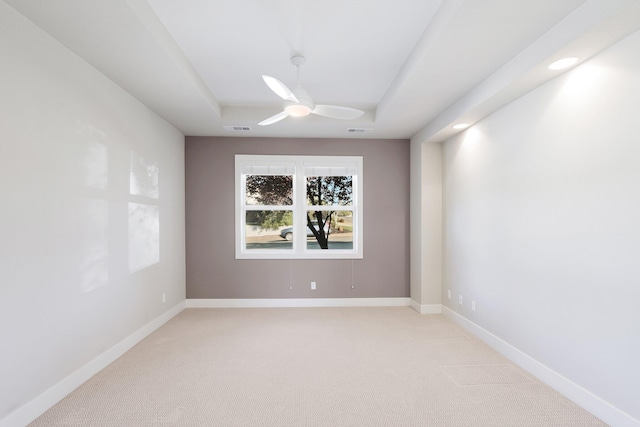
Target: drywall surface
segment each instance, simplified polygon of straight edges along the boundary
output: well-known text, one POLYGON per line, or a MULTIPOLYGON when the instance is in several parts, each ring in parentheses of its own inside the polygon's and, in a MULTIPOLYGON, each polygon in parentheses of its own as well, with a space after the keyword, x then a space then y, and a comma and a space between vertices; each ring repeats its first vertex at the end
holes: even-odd
POLYGON ((423 227, 422 222, 423 199, 422 196, 422 177, 423 173, 422 144, 416 141, 410 141, 410 227, 411 231, 410 240, 410 298, 417 303, 422 303, 422 285, 423 281, 422 254, 423 239, 422 232, 423 227))
POLYGON ((222 138, 186 137, 187 262, 187 298, 332 298, 409 297, 409 140, 354 140, 222 138), (235 260, 234 158, 236 154, 309 155, 342 155, 363 156, 364 194, 364 258, 353 260, 288 260, 235 260), (311 281, 317 282, 317 290, 311 290, 311 281))
POLYGON ((444 304, 625 413, 640 420, 640 368, 640 281, 640 146, 637 128, 640 111, 640 33, 635 33, 578 67, 562 75, 507 106, 445 144, 445 258, 443 296, 444 304), (446 296, 448 289, 453 293, 451 301, 446 296))
POLYGON ((418 140, 411 140, 411 198, 410 202, 411 216, 411 262, 410 266, 411 284, 411 299, 422 306, 440 306, 442 298, 442 206, 442 144, 430 143, 422 143, 418 140))
POLYGON ((184 138, 182 134, 5 4, 0 1, 0 118, 0 346, 0 421, 185 299, 184 224, 184 138))

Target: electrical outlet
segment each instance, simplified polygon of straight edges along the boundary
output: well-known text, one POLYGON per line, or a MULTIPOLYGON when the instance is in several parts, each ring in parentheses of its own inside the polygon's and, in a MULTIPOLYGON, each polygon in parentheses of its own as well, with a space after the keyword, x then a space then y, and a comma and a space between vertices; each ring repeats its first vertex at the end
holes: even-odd
POLYGON ((462 305, 463 303, 463 296, 461 295, 459 295, 459 297, 458 301, 459 305, 462 305))
POLYGON ((311 290, 316 290, 316 282, 311 282, 311 290))
POLYGON ((476 311, 476 304, 474 300, 472 302, 472 311, 476 311))
POLYGON ((447 293, 448 298, 450 301, 452 297, 451 293, 451 290, 448 290, 447 293))
POLYGON ((162 293, 161 299, 162 301, 162 303, 166 303, 166 293, 162 293))

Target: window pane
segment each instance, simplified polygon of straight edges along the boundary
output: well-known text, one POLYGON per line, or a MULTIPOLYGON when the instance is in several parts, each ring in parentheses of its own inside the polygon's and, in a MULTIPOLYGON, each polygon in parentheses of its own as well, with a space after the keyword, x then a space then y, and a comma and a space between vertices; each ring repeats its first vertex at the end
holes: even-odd
POLYGON ((362 189, 363 181, 362 156, 289 156, 235 155, 236 214, 235 251, 236 259, 362 259, 363 234, 360 228, 363 208, 362 189))
POLYGON ((310 176, 306 178, 306 189, 307 205, 332 206, 353 206, 353 176, 310 176))
POLYGON ((293 193, 293 175, 246 175, 246 198, 245 203, 248 205, 292 205, 293 193))
POLYGON ((288 210, 286 211, 246 211, 245 234, 245 244, 247 250, 263 249, 292 249, 292 243, 293 231, 292 227, 293 221, 293 212, 288 210))
POLYGON ((323 249, 342 250, 353 250, 353 211, 347 211, 317 210, 319 211, 307 211, 307 217, 316 231, 315 235, 308 225, 306 229, 307 237, 307 250, 323 249))

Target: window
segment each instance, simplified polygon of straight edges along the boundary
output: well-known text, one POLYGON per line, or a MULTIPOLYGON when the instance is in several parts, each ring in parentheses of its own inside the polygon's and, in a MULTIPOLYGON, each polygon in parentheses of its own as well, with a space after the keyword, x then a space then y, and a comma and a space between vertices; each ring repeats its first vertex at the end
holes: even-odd
POLYGON ((235 163, 236 179, 236 258, 259 258, 263 259, 286 258, 362 258, 362 157, 350 156, 288 156, 236 155, 235 163))

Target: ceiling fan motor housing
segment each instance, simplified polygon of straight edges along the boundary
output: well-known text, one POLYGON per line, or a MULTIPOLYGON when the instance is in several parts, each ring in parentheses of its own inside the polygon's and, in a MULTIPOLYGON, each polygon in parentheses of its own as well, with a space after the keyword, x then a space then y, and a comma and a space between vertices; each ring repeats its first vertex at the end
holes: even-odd
POLYGON ((307 115, 311 113, 314 108, 314 104, 307 92, 299 86, 293 90, 293 94, 295 95, 299 102, 297 102, 286 100, 284 102, 284 109, 290 116, 297 117, 302 117, 307 115))

